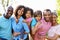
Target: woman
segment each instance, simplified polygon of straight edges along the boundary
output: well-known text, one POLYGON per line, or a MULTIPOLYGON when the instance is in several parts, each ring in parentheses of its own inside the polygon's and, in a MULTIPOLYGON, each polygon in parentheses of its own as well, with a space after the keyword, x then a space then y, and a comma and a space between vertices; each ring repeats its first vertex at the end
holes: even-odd
POLYGON ((57 17, 58 17, 56 12, 52 12, 51 16, 51 20, 52 26, 49 30, 48 33, 48 40, 60 40, 60 26, 57 22, 57 17))
POLYGON ((12 19, 12 24, 14 32, 13 34, 14 38, 14 40, 22 40, 20 39, 25 40, 26 40, 27 36, 28 32, 29 34, 29 29, 27 24, 22 21, 24 20, 22 16, 24 12, 25 8, 24 6, 20 5, 19 5, 15 11, 15 18, 12 19))

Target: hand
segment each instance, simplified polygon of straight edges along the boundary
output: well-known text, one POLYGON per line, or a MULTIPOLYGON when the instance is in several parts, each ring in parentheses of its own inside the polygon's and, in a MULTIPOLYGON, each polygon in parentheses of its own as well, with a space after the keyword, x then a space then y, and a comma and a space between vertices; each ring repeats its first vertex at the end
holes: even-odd
POLYGON ((20 35, 20 32, 15 32, 14 31, 13 36, 17 36, 20 35))
POLYGON ((36 26, 37 24, 37 26, 41 24, 41 22, 37 22, 36 26))
POLYGON ((16 23, 18 23, 18 19, 14 19, 16 20, 16 23))
POLYGON ((23 20, 23 22, 26 22, 26 20, 23 20))

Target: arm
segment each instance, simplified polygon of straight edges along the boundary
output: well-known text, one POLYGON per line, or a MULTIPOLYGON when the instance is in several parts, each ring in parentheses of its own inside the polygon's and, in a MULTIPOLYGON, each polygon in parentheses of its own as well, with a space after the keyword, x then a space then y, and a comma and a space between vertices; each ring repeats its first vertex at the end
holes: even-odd
POLYGON ((17 24, 19 20, 15 17, 14 17, 17 24))
POLYGON ((31 22, 28 22, 25 20, 22 21, 26 23, 27 23, 27 24, 29 27, 31 22))
POLYGON ((12 24, 16 22, 13 21, 16 19, 12 18, 11 21, 12 30, 13 34, 12 32, 13 36, 17 36, 20 35, 20 32, 17 32, 16 27, 17 27, 16 24, 12 24))
POLYGON ((28 34, 30 31, 27 24, 23 22, 24 23, 22 23, 25 31, 24 34, 28 34))
POLYGON ((13 36, 17 36, 20 35, 20 32, 15 32, 14 31, 13 36))
POLYGON ((33 29, 31 30, 33 30, 33 34, 35 34, 38 29, 38 27, 40 24, 40 22, 37 22, 37 23, 33 29))
POLYGON ((23 22, 27 23, 26 19, 25 21, 24 19, 23 22))

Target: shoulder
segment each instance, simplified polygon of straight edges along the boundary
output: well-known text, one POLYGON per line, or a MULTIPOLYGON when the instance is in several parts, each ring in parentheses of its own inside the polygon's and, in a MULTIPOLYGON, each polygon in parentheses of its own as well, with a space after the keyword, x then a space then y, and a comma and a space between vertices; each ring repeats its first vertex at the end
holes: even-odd
POLYGON ((19 20, 19 21, 23 21, 25 19, 21 16, 19 20))
POLYGON ((14 19, 15 21, 14 17, 9 18, 13 21, 14 19))
POLYGON ((60 29, 60 24, 58 25, 57 25, 60 29))
POLYGON ((60 30, 60 24, 55 27, 57 28, 55 29, 60 30))
POLYGON ((3 16, 0 16, 0 21, 3 20, 3 16))
POLYGON ((48 32, 49 35, 51 32, 55 32, 52 30, 55 28, 51 27, 48 32))
POLYGON ((33 18, 31 22, 31 26, 35 26, 37 22, 35 18, 33 18))

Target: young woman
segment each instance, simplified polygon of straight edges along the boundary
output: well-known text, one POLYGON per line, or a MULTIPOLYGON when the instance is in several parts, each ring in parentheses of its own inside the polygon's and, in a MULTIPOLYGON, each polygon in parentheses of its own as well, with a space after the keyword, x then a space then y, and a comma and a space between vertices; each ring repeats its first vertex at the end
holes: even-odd
POLYGON ((60 26, 57 22, 57 16, 58 18, 57 13, 53 12, 52 12, 51 16, 51 20, 52 26, 49 30, 48 33, 48 40, 60 40, 60 26))
POLYGON ((24 6, 20 5, 19 5, 15 11, 15 16, 12 20, 12 24, 14 32, 13 34, 14 38, 14 40, 22 40, 20 39, 26 40, 27 36, 28 32, 29 34, 29 29, 27 24, 22 21, 24 20, 22 16, 24 12, 25 8, 24 6))

